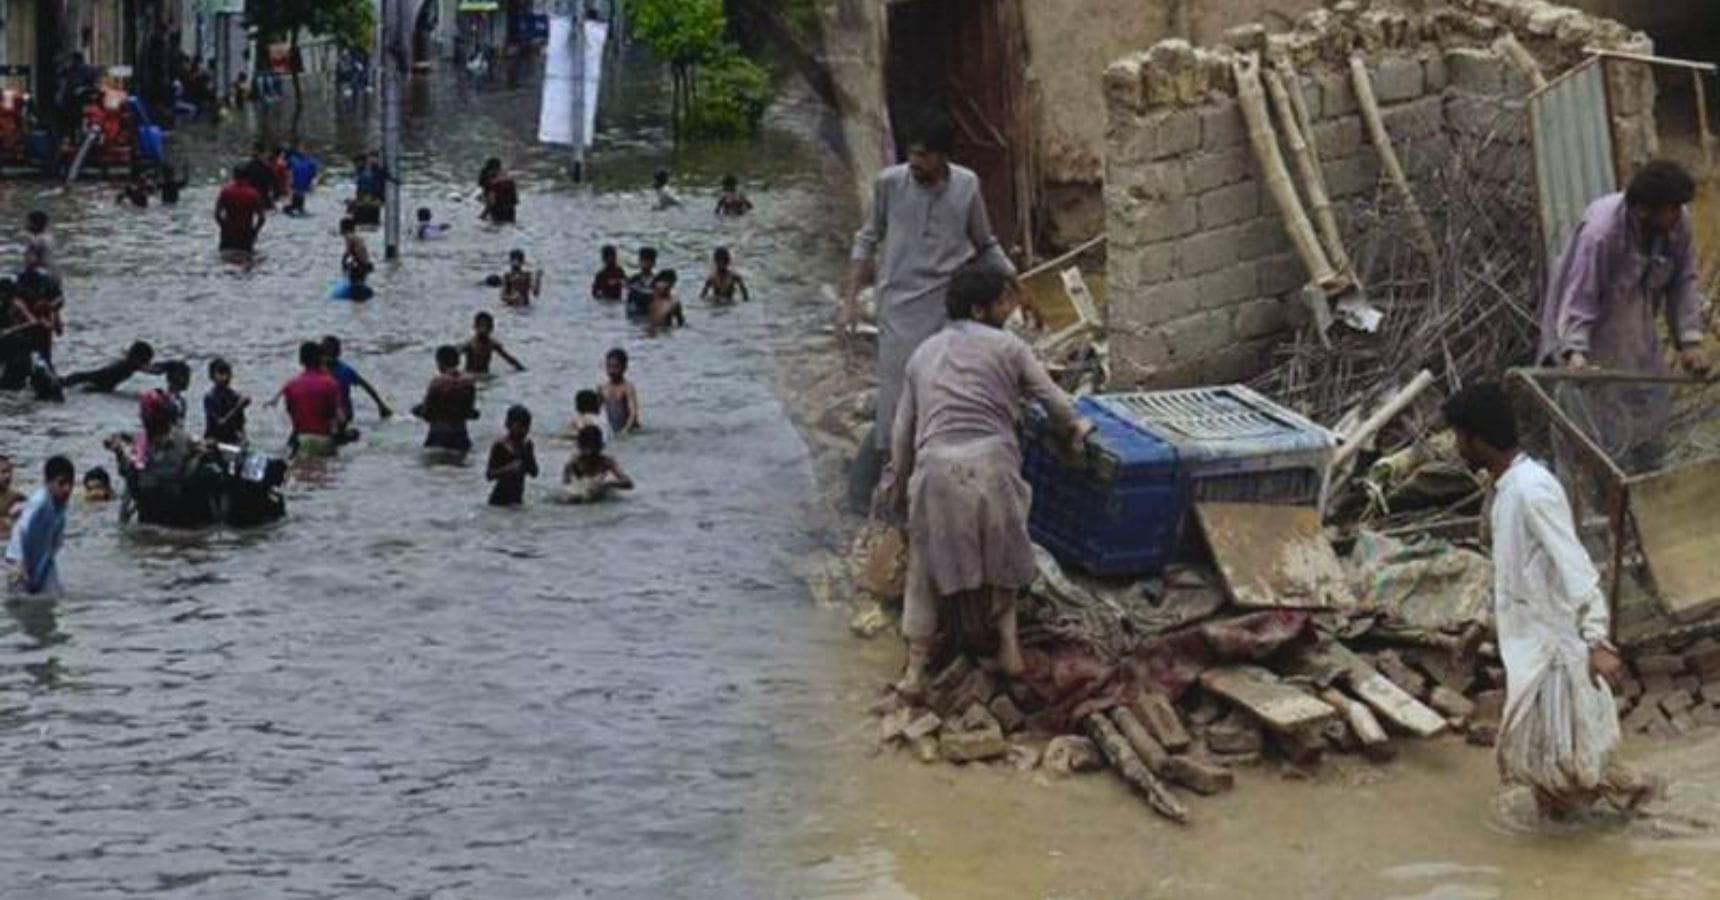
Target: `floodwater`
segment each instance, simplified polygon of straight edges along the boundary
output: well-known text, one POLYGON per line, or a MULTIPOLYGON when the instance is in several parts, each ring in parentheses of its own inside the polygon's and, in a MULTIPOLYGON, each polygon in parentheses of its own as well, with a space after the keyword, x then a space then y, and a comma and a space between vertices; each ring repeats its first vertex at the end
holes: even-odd
MULTIPOLYGON (((480 470, 424 466, 416 455, 422 426, 402 417, 386 423, 360 398, 361 444, 290 486, 288 521, 256 533, 183 536, 120 530, 111 508, 78 506, 61 566, 70 594, 52 608, 0 618, 0 897, 876 898, 1349 897, 1705 897, 1720 894, 1720 756, 1711 737, 1634 751, 1673 779, 1673 796, 1654 819, 1550 832, 1522 827, 1520 802, 1498 799, 1488 753, 1447 741, 1410 746, 1392 766, 1335 765, 1310 782, 1250 771, 1230 796, 1192 801, 1197 824, 1178 830, 1151 815, 1107 774, 1065 780, 984 767, 921 766, 900 752, 875 752, 864 710, 898 658, 890 642, 855 643, 837 612, 817 608, 797 577, 805 555, 830 539, 807 452, 780 400, 805 386, 779 382, 781 359, 806 359, 821 285, 841 272, 840 229, 854 218, 807 109, 787 109, 759 146, 670 151, 652 79, 635 67, 612 84, 591 186, 569 184, 561 159, 530 144, 535 105, 531 92, 477 91, 452 79, 416 81, 409 120, 406 207, 429 206, 456 228, 444 242, 405 245, 403 264, 378 272, 379 298, 363 307, 322 299, 338 272, 337 186, 314 197, 312 219, 270 221, 254 271, 220 265, 209 220, 214 168, 280 117, 183 130, 199 182, 177 209, 119 210, 108 186, 0 185, 0 222, 40 205, 56 216, 69 280, 71 330, 56 352, 63 369, 99 362, 139 337, 201 369, 214 353, 236 364, 239 388, 262 401, 291 373, 299 340, 336 332, 353 363, 401 410, 418 400, 437 344, 462 338, 476 310, 496 313, 499 336, 530 368, 500 374, 483 389, 479 441, 494 435, 509 403, 534 410, 541 478, 520 511, 490 511, 480 470), (614 449, 641 489, 609 506, 569 509, 546 500, 569 443, 556 437, 577 389, 597 382, 604 350, 630 350, 648 429, 614 449), (691 327, 650 339, 583 295, 601 243, 655 244, 682 275, 691 327), (517 229, 478 225, 471 182, 487 155, 511 160, 526 192, 517 229), (503 310, 480 282, 516 245, 547 270, 547 295, 528 311, 503 310), (710 249, 729 244, 756 291, 752 304, 717 312, 693 301, 710 249), (760 210, 739 224, 712 218, 713 184, 726 170, 741 175, 760 210), (687 207, 658 212, 643 187, 657 165, 675 167, 687 207)), ((61 408, 0 398, 0 448, 19 457, 25 485, 48 452, 70 453, 81 467, 102 461, 100 435, 133 425, 135 396, 74 396, 61 408)), ((327 101, 305 114, 304 132, 329 161, 364 146, 375 118, 327 101)), ((266 447, 285 439, 279 412, 254 409, 251 435, 266 447)))

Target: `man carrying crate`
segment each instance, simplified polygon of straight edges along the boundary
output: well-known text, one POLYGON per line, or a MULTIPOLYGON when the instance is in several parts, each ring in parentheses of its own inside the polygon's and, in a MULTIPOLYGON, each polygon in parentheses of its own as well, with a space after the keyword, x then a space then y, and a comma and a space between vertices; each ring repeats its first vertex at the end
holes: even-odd
POLYGON ((1016 637, 1016 599, 1036 576, 1036 562, 1027 524, 1032 492, 1024 480, 1016 419, 1024 398, 1042 404, 1054 431, 1084 442, 1093 425, 1079 418, 1069 397, 1052 380, 1027 344, 1002 328, 1016 307, 1005 274, 974 263, 955 272, 944 303, 951 323, 921 345, 909 360, 892 436, 892 459, 880 500, 887 510, 907 513, 909 544, 907 581, 902 630, 908 642, 908 660, 898 689, 910 700, 922 696, 941 609, 957 603, 978 603, 997 624, 999 665, 1006 674, 1020 674, 1023 665, 1016 637))

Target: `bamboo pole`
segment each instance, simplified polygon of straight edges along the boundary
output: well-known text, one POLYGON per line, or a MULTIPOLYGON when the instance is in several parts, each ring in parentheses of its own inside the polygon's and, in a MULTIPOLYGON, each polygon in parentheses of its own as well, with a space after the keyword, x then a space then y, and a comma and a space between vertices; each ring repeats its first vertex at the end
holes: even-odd
POLYGON ((1342 234, 1324 183, 1323 175, 1296 114, 1293 100, 1279 71, 1267 70, 1262 74, 1279 117, 1285 141, 1297 165, 1313 216, 1332 266, 1341 273, 1349 274, 1353 266, 1343 246, 1342 234))
POLYGON ((1528 77, 1536 91, 1546 87, 1548 83, 1539 63, 1513 34, 1507 32, 1494 43, 1494 51, 1505 57, 1528 77))
POLYGON ((1272 127, 1260 74, 1260 61, 1258 55, 1251 54, 1237 60, 1234 64, 1239 103, 1246 122, 1252 147, 1262 170, 1265 183, 1279 211, 1299 257, 1309 271, 1311 279, 1332 294, 1342 286, 1342 279, 1332 265, 1321 244, 1294 188, 1272 127))
POLYGON ((1384 125, 1377 98, 1364 60, 1358 53, 1350 58, 1352 80, 1362 115, 1389 179, 1403 200, 1418 244, 1432 265, 1438 266, 1438 249, 1423 210, 1413 192, 1389 134, 1384 125))

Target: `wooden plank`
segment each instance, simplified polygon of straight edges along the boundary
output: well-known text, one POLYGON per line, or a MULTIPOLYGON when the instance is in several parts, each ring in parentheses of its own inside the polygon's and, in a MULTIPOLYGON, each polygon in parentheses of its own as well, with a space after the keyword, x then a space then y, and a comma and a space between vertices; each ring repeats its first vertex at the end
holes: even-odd
POLYGON ((1235 666, 1208 670, 1199 677, 1202 687, 1246 710, 1275 731, 1287 733, 1320 725, 1335 718, 1337 713, 1327 704, 1301 690, 1283 683, 1269 671, 1256 666, 1235 666))
POLYGON ((1448 723, 1437 712, 1421 703, 1382 675, 1364 659, 1339 643, 1332 642, 1309 655, 1317 667, 1335 666, 1344 672, 1353 694, 1386 720, 1404 730, 1421 737, 1431 737, 1445 730, 1448 723))
POLYGON ((1244 609, 1327 609, 1354 610, 1359 608, 1340 562, 1324 534, 1317 507, 1206 503, 1196 505, 1197 517, 1233 603, 1244 609))
POLYGON ((1714 527, 1716 509, 1720 509, 1720 459, 1714 459, 1654 476, 1632 487, 1631 504, 1640 540, 1661 606, 1676 620, 1686 623, 1720 611, 1720 530, 1714 527))

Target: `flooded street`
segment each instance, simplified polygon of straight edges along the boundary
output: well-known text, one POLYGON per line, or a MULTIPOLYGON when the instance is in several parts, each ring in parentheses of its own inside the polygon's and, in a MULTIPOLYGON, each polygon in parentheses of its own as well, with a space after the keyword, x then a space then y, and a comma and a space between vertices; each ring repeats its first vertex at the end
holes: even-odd
MULTIPOLYGON (((253 272, 221 265, 210 218, 217 170, 238 160, 259 125, 248 118, 179 132, 196 181, 177 208, 116 208, 113 184, 0 183, 0 223, 40 206, 54 216, 68 282, 68 334, 55 350, 62 371, 100 364, 138 338, 192 364, 200 397, 209 358, 225 356, 252 398, 251 440, 272 449, 286 440, 284 415, 260 405, 292 373, 299 341, 336 333, 350 361, 401 411, 419 401, 437 345, 465 339, 474 311, 494 312, 498 336, 529 370, 500 373, 482 389, 475 441, 493 440, 509 403, 529 405, 543 473, 520 510, 489 510, 481 467, 427 467, 418 457, 424 427, 403 414, 386 423, 359 397, 360 444, 289 486, 287 521, 254 533, 175 536, 119 529, 114 508, 76 505, 61 568, 69 593, 51 612, 0 618, 0 897, 901 898, 1319 897, 1323 898, 1708 897, 1720 894, 1720 740, 1631 745, 1634 757, 1672 777, 1672 798, 1648 821, 1559 832, 1524 829, 1510 798, 1500 802, 1490 754, 1449 740, 1409 745, 1394 765, 1336 764, 1311 781, 1286 780, 1272 767, 1244 773, 1235 793, 1196 802, 1192 828, 1166 826, 1108 774, 1064 780, 997 767, 922 766, 904 752, 876 752, 867 707, 899 656, 891 639, 853 640, 841 612, 817 608, 799 577, 807 554, 834 541, 806 445, 787 414, 781 360, 799 354, 828 312, 819 288, 840 276, 852 211, 810 109, 791 104, 760 144, 671 152, 651 70, 632 66, 611 87, 591 185, 569 183, 563 160, 534 144, 535 92, 473 89, 451 78, 416 80, 409 109, 404 209, 428 206, 455 228, 445 241, 405 244, 400 266, 380 266, 377 300, 362 306, 323 299, 339 272, 338 213, 350 154, 369 146, 374 117, 325 97, 305 113, 306 142, 336 174, 304 219, 270 218, 253 272), (621 502, 581 509, 548 502, 572 443, 562 436, 576 390, 595 385, 610 346, 630 351, 646 428, 613 449, 640 489, 621 502), (691 327, 653 339, 586 295, 601 244, 655 245, 680 278, 691 327), (477 167, 492 154, 510 161, 525 192, 517 229, 480 226, 474 199, 477 167), (517 246, 546 271, 546 295, 527 311, 504 310, 483 282, 517 246), (729 245, 753 289, 753 303, 715 311, 696 301, 711 249, 729 245), (738 223, 711 215, 718 178, 736 173, 759 209, 738 223), (657 166, 673 166, 685 207, 658 212, 646 187, 657 166)), ((72 395, 63 407, 0 397, 0 448, 20 460, 19 485, 34 487, 45 455, 106 466, 101 436, 134 426, 140 377, 115 397, 72 395)))

